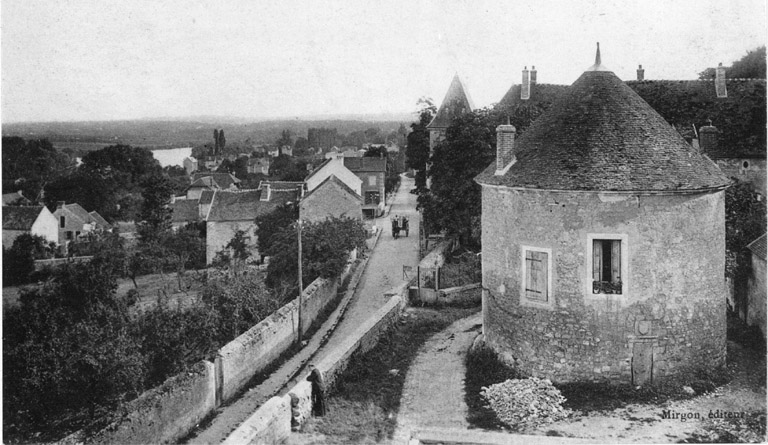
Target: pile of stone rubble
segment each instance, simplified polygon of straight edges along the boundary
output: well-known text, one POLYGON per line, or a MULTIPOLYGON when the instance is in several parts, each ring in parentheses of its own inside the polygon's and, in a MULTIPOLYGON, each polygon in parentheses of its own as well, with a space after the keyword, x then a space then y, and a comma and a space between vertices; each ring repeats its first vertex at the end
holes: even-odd
POLYGON ((565 409, 561 406, 566 400, 561 394, 559 390, 553 386, 550 380, 532 377, 525 379, 514 379, 482 388, 481 394, 501 421, 513 428, 518 429, 536 426, 557 421, 568 417, 570 410, 565 409))

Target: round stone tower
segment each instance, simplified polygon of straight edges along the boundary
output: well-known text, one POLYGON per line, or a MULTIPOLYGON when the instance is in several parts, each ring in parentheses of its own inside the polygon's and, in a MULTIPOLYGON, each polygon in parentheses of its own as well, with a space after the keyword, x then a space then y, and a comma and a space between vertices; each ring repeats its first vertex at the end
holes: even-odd
POLYGON ((714 163, 690 146, 666 121, 620 79, 600 63, 599 47, 595 63, 518 139, 514 140, 514 127, 504 124, 497 129, 499 159, 475 179, 482 187, 483 330, 485 342, 505 360, 525 372, 559 382, 583 380, 641 385, 683 372, 724 365, 726 349, 724 190, 729 182, 714 163))

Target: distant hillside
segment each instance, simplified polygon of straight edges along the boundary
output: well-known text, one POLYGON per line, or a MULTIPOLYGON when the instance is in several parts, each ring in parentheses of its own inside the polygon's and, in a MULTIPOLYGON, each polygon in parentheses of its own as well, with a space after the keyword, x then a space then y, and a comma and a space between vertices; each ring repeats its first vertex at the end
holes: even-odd
POLYGON ((58 148, 79 151, 87 151, 118 143, 149 148, 166 148, 198 145, 212 142, 214 128, 225 129, 227 142, 248 141, 253 144, 270 144, 279 139, 283 130, 288 129, 295 136, 307 137, 307 129, 321 127, 336 128, 339 134, 347 134, 372 128, 378 128, 385 134, 397 130, 403 122, 407 128, 416 117, 406 114, 388 114, 384 115, 350 115, 343 119, 339 116, 324 116, 250 122, 243 118, 202 116, 182 119, 169 118, 160 120, 145 119, 141 120, 115 121, 65 122, 11 123, 2 125, 2 136, 18 136, 28 139, 47 138, 58 148))

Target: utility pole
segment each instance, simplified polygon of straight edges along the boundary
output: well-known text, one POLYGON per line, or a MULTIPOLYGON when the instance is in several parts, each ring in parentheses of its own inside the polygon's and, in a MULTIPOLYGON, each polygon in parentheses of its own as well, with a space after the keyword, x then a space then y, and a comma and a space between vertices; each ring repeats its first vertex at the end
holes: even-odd
POLYGON ((302 305, 303 301, 302 297, 303 293, 302 261, 302 223, 300 219, 297 221, 298 243, 298 282, 299 286, 298 309, 298 339, 299 347, 301 347, 302 339, 302 305))

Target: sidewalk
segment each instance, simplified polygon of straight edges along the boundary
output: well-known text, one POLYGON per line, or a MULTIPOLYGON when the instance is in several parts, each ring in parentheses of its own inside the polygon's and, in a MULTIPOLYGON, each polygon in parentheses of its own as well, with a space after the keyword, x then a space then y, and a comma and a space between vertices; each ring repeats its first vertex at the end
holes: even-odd
MULTIPOLYGON (((355 274, 360 277, 356 287, 348 290, 341 304, 302 349, 271 374, 264 382, 248 391, 229 405, 220 407, 210 424, 190 438, 186 443, 197 444, 219 444, 259 407, 272 397, 287 392, 306 373, 302 370, 309 361, 318 358, 338 344, 374 311, 387 302, 382 293, 401 281, 403 265, 415 266, 418 262, 418 236, 393 240, 388 226, 389 218, 386 214, 374 221, 379 230, 374 240, 368 242, 374 245, 373 250, 368 252, 367 264, 361 264, 355 274), (337 323, 339 311, 344 311, 341 321, 337 323), (349 297, 349 305, 344 303, 349 297)), ((418 214, 415 209, 416 197, 409 193, 413 185, 413 179, 403 178, 400 188, 391 207, 390 214, 407 215, 411 223, 411 232, 418 234, 418 214)))

